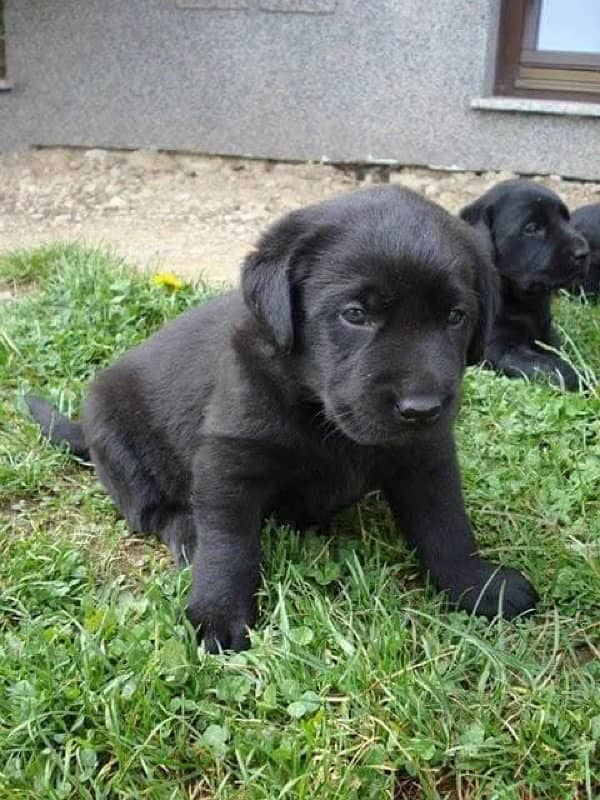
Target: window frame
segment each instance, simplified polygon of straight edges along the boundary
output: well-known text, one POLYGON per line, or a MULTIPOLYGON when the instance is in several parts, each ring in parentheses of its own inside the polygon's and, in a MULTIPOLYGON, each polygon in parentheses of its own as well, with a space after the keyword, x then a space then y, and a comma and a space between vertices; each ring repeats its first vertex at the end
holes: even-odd
POLYGON ((494 89, 494 95, 501 96, 554 99, 600 103, 600 53, 580 53, 564 51, 539 51, 535 47, 539 25, 542 0, 503 0, 501 5, 494 89))

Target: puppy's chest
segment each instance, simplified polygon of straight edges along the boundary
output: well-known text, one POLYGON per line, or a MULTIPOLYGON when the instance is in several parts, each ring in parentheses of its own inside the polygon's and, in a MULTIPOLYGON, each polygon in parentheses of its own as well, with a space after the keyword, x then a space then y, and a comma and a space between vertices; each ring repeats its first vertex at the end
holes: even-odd
POLYGON ((325 456, 306 450, 298 451, 295 456, 292 479, 278 499, 276 512, 283 518, 302 527, 314 523, 324 528, 336 512, 356 502, 368 491, 373 488, 369 463, 350 457, 348 453, 338 452, 333 448, 325 456))

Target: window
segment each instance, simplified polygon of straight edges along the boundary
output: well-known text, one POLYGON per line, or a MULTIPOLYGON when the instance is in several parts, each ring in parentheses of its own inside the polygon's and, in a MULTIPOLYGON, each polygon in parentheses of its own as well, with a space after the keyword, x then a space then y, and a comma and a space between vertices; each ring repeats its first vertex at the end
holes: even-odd
POLYGON ((495 94, 535 98, 552 98, 600 103, 600 0, 503 0, 501 13, 495 87, 495 94))

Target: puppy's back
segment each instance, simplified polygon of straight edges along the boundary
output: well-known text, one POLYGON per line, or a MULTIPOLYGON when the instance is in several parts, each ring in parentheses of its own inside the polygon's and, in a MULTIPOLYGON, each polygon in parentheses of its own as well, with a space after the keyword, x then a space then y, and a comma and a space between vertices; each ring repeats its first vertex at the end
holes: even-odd
POLYGON ((571 221, 573 225, 587 240, 590 248, 590 263, 588 272, 582 283, 583 290, 590 298, 600 298, 600 203, 593 203, 578 208, 571 214, 571 221))
POLYGON ((245 308, 239 291, 233 291, 208 301, 184 313, 127 353, 96 377, 90 387, 83 415, 85 438, 91 444, 113 433, 124 433, 128 439, 164 441, 164 445, 185 454, 198 438, 204 410, 215 386, 220 363, 232 352, 231 340, 233 333, 244 317, 245 308))
POLYGON ((586 237, 591 248, 595 250, 600 250, 600 203, 595 203, 582 206, 573 211, 571 215, 571 222, 576 229, 586 237))

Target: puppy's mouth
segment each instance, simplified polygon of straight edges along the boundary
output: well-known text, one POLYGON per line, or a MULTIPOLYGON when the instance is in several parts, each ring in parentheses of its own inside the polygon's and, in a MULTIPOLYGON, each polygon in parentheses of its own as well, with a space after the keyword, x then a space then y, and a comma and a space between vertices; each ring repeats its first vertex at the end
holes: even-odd
POLYGON ((452 398, 442 403, 439 409, 426 415, 412 416, 402 415, 396 412, 387 417, 382 418, 377 412, 366 410, 358 412, 348 404, 344 403, 326 404, 327 416, 345 436, 361 446, 392 446, 400 444, 417 435, 423 436, 430 432, 434 431, 449 420, 449 414, 452 404, 452 398))
POLYGON ((529 295, 538 295, 568 287, 579 279, 584 275, 579 275, 574 271, 560 275, 550 274, 539 280, 527 281, 522 283, 521 291, 529 295))
POLYGON ((566 288, 584 279, 589 269, 589 252, 583 256, 578 258, 572 257, 567 264, 562 264, 550 275, 549 282, 554 291, 561 288, 566 288))
POLYGON ((565 258, 559 262, 551 265, 530 278, 525 275, 519 276, 514 280, 515 287, 522 292, 533 295, 540 294, 568 287, 584 278, 588 270, 588 259, 574 259, 570 261, 565 258))
POLYGON ((582 270, 574 269, 565 275, 556 277, 548 282, 549 287, 554 291, 572 286, 582 281, 587 273, 582 270))
POLYGON ((405 418, 397 422, 397 425, 401 428, 412 429, 429 428, 436 424, 441 415, 441 410, 425 418, 405 418))

